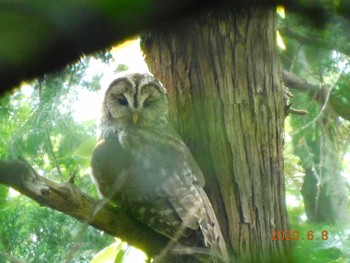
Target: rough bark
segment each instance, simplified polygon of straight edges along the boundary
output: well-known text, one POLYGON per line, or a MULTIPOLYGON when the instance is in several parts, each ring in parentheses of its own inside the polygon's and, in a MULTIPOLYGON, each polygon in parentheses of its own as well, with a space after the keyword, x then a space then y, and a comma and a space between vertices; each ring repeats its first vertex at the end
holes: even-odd
POLYGON ((284 258, 287 242, 271 241, 272 229, 287 231, 289 226, 286 212, 283 170, 283 150, 284 96, 281 83, 281 76, 275 41, 275 10, 255 8, 244 8, 226 11, 202 13, 182 22, 176 27, 163 31, 154 32, 144 37, 143 48, 151 72, 163 82, 169 93, 171 115, 175 125, 194 155, 206 177, 206 188, 220 221, 221 227, 232 254, 238 256, 240 262, 281 262, 284 258))

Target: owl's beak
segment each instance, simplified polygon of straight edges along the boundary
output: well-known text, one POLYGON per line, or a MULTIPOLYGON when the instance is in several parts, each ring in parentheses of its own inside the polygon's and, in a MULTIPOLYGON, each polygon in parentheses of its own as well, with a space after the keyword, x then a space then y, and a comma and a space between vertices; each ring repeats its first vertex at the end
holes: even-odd
POLYGON ((138 121, 139 117, 139 114, 136 110, 133 114, 132 120, 133 118, 133 123, 136 125, 138 121))

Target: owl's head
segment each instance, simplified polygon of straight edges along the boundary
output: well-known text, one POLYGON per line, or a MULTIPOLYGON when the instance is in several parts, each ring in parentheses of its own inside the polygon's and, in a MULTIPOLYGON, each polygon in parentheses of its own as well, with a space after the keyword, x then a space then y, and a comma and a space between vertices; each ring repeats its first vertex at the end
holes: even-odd
POLYGON ((161 83, 151 75, 147 73, 143 74, 135 73, 133 74, 129 74, 114 80, 109 86, 105 94, 103 105, 101 122, 101 126, 106 125, 113 126, 117 128, 129 125, 133 125, 137 127, 153 126, 157 127, 162 126, 168 123, 168 100, 166 91, 161 83))

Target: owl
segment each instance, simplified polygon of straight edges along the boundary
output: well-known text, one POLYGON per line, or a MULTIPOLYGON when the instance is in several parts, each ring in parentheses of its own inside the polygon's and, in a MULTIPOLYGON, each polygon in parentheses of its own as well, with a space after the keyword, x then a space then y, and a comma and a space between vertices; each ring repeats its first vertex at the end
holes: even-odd
POLYGON ((160 82, 148 73, 144 74, 135 73, 122 76, 111 83, 105 93, 100 121, 100 130, 99 141, 92 154, 91 166, 94 178, 98 188, 104 197, 110 200, 145 225, 158 233, 167 237, 182 247, 199 248, 217 262, 226 261, 227 257, 226 245, 213 209, 203 188, 204 184, 204 178, 196 162, 185 144, 169 123, 168 100, 166 91, 160 82))

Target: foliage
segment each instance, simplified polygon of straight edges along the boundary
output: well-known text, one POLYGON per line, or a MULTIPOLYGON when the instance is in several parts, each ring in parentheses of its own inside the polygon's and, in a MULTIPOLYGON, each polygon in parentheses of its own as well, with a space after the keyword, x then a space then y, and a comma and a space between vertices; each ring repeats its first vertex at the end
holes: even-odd
POLYGON ((338 227, 326 225, 305 224, 301 225, 296 225, 292 228, 298 230, 300 234, 300 237, 297 241, 293 241, 295 247, 293 251, 293 255, 296 262, 334 262, 332 263, 341 262, 348 262, 349 254, 349 243, 350 237, 349 233, 338 227), (322 236, 322 231, 326 231, 324 236, 322 236), (328 240, 323 240, 322 238, 326 239, 328 240), (307 239, 310 238, 311 240, 307 239))
POLYGON ((97 254, 94 256, 90 263, 103 263, 107 262, 122 263, 122 262, 126 263, 131 262, 129 263, 138 262, 144 262, 146 261, 146 257, 144 253, 136 249, 129 246, 124 242, 118 239, 116 239, 116 241, 107 247, 102 250, 97 254))
POLYGON ((309 23, 305 23, 304 16, 287 12, 285 18, 279 20, 280 37, 283 41, 286 50, 280 50, 282 66, 285 70, 293 73, 308 83, 313 84, 309 89, 302 88, 290 90, 293 94, 290 102, 293 108, 307 110, 307 115, 298 115, 290 114, 286 121, 287 137, 285 151, 287 194, 287 201, 291 223, 291 229, 297 229, 301 234, 311 230, 315 232, 327 229, 330 237, 328 241, 315 241, 303 240, 295 241, 293 253, 296 262, 347 262, 349 258, 349 220, 350 208, 349 204, 350 196, 350 165, 344 159, 349 153, 349 139, 350 115, 349 98, 350 90, 349 59, 350 53, 347 47, 349 40, 349 21, 332 12, 337 2, 324 1, 328 3, 329 13, 333 16, 323 27, 316 27, 309 23), (332 225, 325 225, 330 221, 332 225))
POLYGON ((59 214, 48 209, 42 208, 32 201, 24 197, 21 196, 13 198, 9 198, 3 205, 0 211, 1 230, 1 250, 11 254, 28 262, 66 262, 71 255, 72 259, 67 262, 86 262, 91 259, 94 254, 111 240, 111 238, 103 237, 102 234, 89 227, 87 228, 79 222, 63 214, 59 214))
POLYGON ((350 74, 349 72, 345 72, 345 73, 341 75, 335 87, 332 91, 332 93, 330 99, 330 103, 335 111, 338 115, 345 119, 350 120, 350 114, 349 110, 350 106, 350 89, 349 85, 350 81, 350 74))
MULTIPOLYGON (((79 122, 74 118, 74 110, 72 106, 80 99, 79 95, 83 89, 96 94, 96 86, 101 76, 95 76, 91 78, 94 85, 90 86, 85 78, 85 73, 89 65, 90 58, 82 58, 79 63, 69 66, 63 71, 52 74, 36 80, 29 86, 17 91, 11 96, 0 99, 0 122, 7 125, 1 125, 0 132, 0 142, 2 146, 0 150, 0 159, 22 158, 28 161, 40 174, 60 182, 67 181, 74 173, 76 185, 87 193, 97 196, 95 188, 91 183, 88 173, 90 156, 86 153, 92 150, 96 137, 96 127, 95 120, 79 122)), ((0 186, 0 250, 6 254, 30 262, 88 262, 101 249, 111 242, 112 238, 67 216, 46 208, 41 208, 34 202, 16 193, 4 186, 0 186)))

